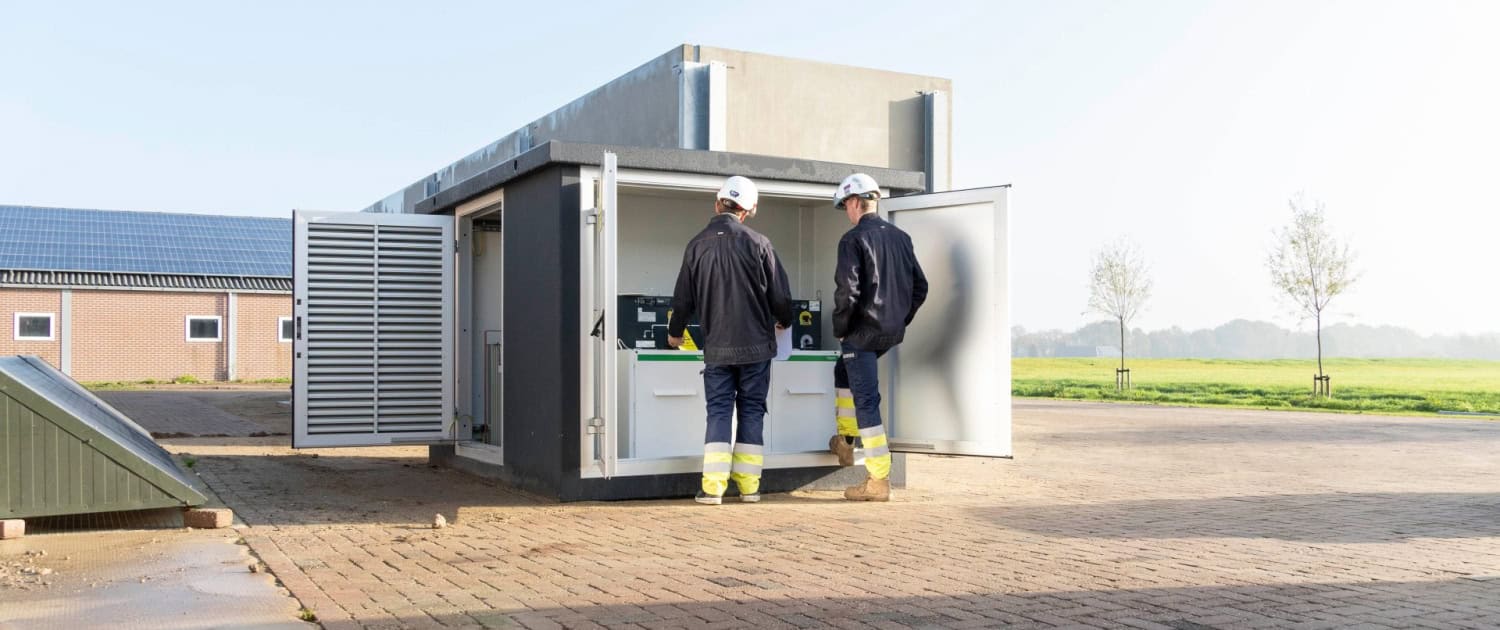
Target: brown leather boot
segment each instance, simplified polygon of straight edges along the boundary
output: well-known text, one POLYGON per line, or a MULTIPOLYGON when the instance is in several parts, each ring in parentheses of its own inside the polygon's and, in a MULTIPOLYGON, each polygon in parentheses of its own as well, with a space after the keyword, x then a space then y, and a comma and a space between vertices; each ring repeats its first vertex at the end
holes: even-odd
POLYGON ((867 477, 864 483, 847 488, 845 492, 845 499, 853 501, 877 501, 884 502, 890 500, 890 484, 889 479, 875 479, 867 477))
POLYGON ((837 456, 839 465, 845 467, 854 465, 854 448, 852 444, 847 443, 844 437, 840 435, 835 435, 830 439, 829 446, 829 451, 837 456))

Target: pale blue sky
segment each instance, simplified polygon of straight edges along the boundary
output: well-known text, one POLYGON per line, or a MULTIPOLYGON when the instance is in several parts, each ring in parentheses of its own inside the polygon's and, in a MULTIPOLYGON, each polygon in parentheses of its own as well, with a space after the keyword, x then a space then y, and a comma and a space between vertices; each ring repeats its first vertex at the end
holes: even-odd
POLYGON ((1083 324, 1088 255, 1120 233, 1139 240, 1153 264, 1157 295, 1136 325, 1206 327, 1241 316, 1293 324, 1274 300, 1262 263, 1272 228, 1287 219, 1286 197, 1303 188, 1326 202, 1332 223, 1360 252, 1364 280, 1335 305, 1334 321, 1409 326, 1425 332, 1499 331, 1500 295, 1495 286, 1500 142, 1500 2, 1006 2, 831 5, 822 3, 454 3, 47 3, 0 1, 0 203, 284 216, 294 207, 356 210, 682 42, 949 77, 955 82, 955 186, 1013 183, 1013 321, 1032 329, 1083 324))

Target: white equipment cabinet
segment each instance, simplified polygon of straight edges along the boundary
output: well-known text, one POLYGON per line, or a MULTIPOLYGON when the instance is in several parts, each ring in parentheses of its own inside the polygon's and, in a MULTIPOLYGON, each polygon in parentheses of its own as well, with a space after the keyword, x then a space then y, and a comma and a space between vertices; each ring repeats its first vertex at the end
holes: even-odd
POLYGON ((836 432, 835 413, 835 394, 833 369, 838 353, 833 351, 823 352, 794 352, 788 361, 773 361, 770 393, 768 399, 770 417, 765 438, 770 453, 827 452, 828 438, 836 432))
MULTIPOLYGON (((621 458, 665 458, 702 456, 705 433, 706 401, 701 372, 704 368, 701 353, 669 350, 632 350, 622 352, 624 385, 624 399, 621 458)), ((763 437, 770 453, 784 454, 826 451, 828 437, 835 432, 833 370, 837 352, 794 351, 789 361, 772 361, 767 413, 763 437)))

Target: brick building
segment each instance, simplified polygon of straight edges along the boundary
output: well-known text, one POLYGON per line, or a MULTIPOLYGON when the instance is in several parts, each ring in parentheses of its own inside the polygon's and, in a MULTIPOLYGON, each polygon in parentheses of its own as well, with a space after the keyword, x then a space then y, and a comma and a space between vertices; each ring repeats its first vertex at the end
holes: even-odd
POLYGON ((132 381, 190 376, 202 380, 290 378, 292 369, 291 224, 289 219, 0 206, 0 320, 7 328, 0 336, 0 355, 36 354, 79 381, 132 381))

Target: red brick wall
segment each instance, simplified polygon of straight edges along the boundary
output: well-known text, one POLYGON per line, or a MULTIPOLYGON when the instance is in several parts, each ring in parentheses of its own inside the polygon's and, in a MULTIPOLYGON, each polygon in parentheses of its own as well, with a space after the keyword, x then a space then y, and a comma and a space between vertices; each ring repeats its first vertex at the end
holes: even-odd
POLYGON ((60 367, 61 347, 61 291, 54 289, 22 289, 0 288, 0 333, 0 356, 23 354, 37 354, 55 367, 60 367), (53 314, 53 341, 22 340, 15 340, 15 316, 17 312, 53 314))
POLYGON ((73 377, 80 381, 102 381, 150 379, 169 380, 186 374, 202 380, 224 380, 227 376, 227 321, 221 319, 221 340, 216 342, 186 341, 186 316, 225 316, 228 295, 221 293, 173 293, 149 291, 114 291, 74 290, 72 301, 73 318, 71 355, 73 377))
MULTIPOLYGON (((221 339, 217 342, 186 341, 186 316, 226 316, 227 295, 223 293, 179 293, 148 291, 106 291, 75 288, 72 293, 72 377, 83 382, 108 381, 169 380, 187 374, 202 380, 223 380, 228 377, 227 356, 229 321, 221 318, 221 339)), ((290 378, 292 369, 292 343, 278 341, 278 318, 291 316, 292 298, 287 295, 241 293, 237 298, 239 312, 236 327, 237 378, 248 380, 290 378)), ((0 355, 35 354, 61 368, 62 328, 61 289, 0 289, 0 355), (14 339, 14 313, 50 313, 54 314, 53 341, 18 341, 14 339)))
POLYGON ((247 380, 279 378, 290 378, 292 369, 292 342, 278 342, 278 318, 291 316, 293 303, 290 295, 250 294, 238 294, 237 301, 239 317, 236 323, 237 337, 236 353, 238 378, 247 380))

